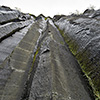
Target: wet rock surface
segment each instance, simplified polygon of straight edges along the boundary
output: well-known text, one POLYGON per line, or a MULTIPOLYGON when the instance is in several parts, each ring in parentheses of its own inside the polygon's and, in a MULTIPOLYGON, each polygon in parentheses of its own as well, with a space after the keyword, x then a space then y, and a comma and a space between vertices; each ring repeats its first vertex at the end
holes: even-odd
POLYGON ((66 16, 64 15, 60 16, 56 16, 52 19, 54 20, 53 22, 51 18, 45 18, 45 16, 41 14, 38 17, 34 18, 29 14, 25 14, 15 10, 10 9, 9 7, 1 6, 0 9, 0 65, 0 100, 94 100, 94 96, 85 78, 80 66, 77 61, 78 56, 80 56, 80 51, 82 51, 82 55, 85 59, 88 56, 93 62, 94 58, 92 57, 98 57, 99 60, 99 56, 97 56, 99 50, 99 22, 97 17, 90 18, 90 14, 93 14, 88 11, 88 10, 83 13, 85 14, 81 16, 83 17, 70 16, 66 16), (75 44, 73 45, 75 49, 76 50, 69 49, 70 47, 69 42, 66 41, 71 41, 75 44), (78 54, 79 55, 75 58, 71 51, 78 54), (89 51, 89 55, 88 55, 85 57, 83 51, 85 52, 89 51), (95 38, 95 31, 96 31, 98 35, 95 38), (93 53, 96 52, 95 54, 90 54, 93 53))

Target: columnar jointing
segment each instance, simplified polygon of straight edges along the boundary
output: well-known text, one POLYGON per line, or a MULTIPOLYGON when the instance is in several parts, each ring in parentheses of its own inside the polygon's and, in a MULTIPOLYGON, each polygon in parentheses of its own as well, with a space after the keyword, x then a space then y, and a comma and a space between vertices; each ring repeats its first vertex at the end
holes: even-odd
POLYGON ((67 46, 59 32, 55 25, 53 23, 51 19, 46 20, 42 17, 34 22, 24 37, 15 48, 11 54, 6 58, 0 66, 0 75, 2 76, 3 74, 8 76, 5 81, 3 85, 2 86, 3 81, 0 82, 0 100, 92 100, 87 90, 86 89, 86 85, 83 84, 83 79, 81 75, 80 74, 79 66, 76 60, 72 54, 70 52, 67 46), (2 72, 4 71, 2 70, 8 70, 3 73, 2 72), (8 75, 5 73, 9 71, 8 75))
POLYGON ((79 69, 78 68, 79 66, 77 62, 70 52, 59 32, 51 20, 50 19, 44 23, 48 24, 44 27, 46 27, 46 30, 41 32, 43 33, 42 34, 39 41, 39 45, 38 47, 39 49, 37 57, 39 57, 36 61, 38 60, 37 66, 33 79, 30 92, 29 99, 30 100, 83 100, 83 98, 86 100, 91 100, 91 99, 82 82, 82 78, 80 75, 79 69))

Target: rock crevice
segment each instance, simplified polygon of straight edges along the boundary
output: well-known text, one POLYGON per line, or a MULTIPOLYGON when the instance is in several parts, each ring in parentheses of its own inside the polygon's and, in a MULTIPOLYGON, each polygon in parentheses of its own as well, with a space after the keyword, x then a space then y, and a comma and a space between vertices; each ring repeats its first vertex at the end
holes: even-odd
POLYGON ((11 9, 8 7, 2 6, 0 9, 0 100, 95 100, 96 98, 100 99, 100 92, 99 85, 100 81, 99 77, 100 67, 99 69, 100 62, 99 64, 100 59, 99 54, 99 33, 100 29, 99 27, 100 21, 99 10, 86 10, 83 14, 79 15, 72 14, 68 16, 64 15, 57 15, 52 18, 46 17, 42 14, 35 18, 33 14, 25 14, 16 10, 11 9))

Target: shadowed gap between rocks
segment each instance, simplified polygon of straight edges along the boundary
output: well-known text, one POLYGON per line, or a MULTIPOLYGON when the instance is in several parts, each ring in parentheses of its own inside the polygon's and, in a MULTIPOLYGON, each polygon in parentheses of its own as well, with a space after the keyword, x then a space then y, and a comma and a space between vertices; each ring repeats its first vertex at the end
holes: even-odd
MULTIPOLYGON (((36 72, 38 66, 39 60, 40 59, 39 56, 40 56, 40 53, 41 52, 39 47, 41 46, 42 41, 45 37, 47 32, 49 31, 47 30, 47 32, 45 31, 45 33, 44 33, 43 37, 40 39, 40 41, 39 41, 38 49, 36 50, 36 52, 34 53, 33 64, 32 66, 34 66, 34 68, 32 70, 30 75, 28 81, 26 82, 26 87, 25 87, 25 90, 23 94, 21 100, 26 100, 29 99, 30 92, 35 73, 36 72)), ((79 75, 80 79, 82 80, 82 84, 83 84, 84 88, 87 88, 85 87, 87 85, 85 82, 87 81, 85 79, 83 79, 83 73, 81 72, 80 68, 78 69, 78 74, 81 74, 81 75, 79 75), (83 82, 83 81, 85 81, 83 82)), ((49 100, 54 100, 53 94, 51 94, 51 96, 50 96, 49 100)), ((49 50, 44 51, 43 53, 48 53, 49 52, 49 50)), ((36 97, 35 100, 40 100, 39 97, 36 97)), ((91 97, 91 100, 94 100, 94 98, 93 97, 91 97)), ((89 90, 88 89, 86 89, 88 92, 89 93, 89 90)), ((72 88, 70 87, 70 88, 72 88)), ((90 95, 91 96, 91 94, 90 95)), ((42 99, 42 97, 41 98, 42 99)), ((48 26, 48 25, 47 25, 48 26)), ((48 28, 47 29, 48 29, 48 28)), ((79 66, 79 65, 78 65, 79 66)), ((77 68, 76 69, 77 69, 77 68)), ((44 98, 44 97, 43 97, 44 98)), ((64 100, 65 100, 65 99, 64 100)))
POLYGON ((1 42, 7 38, 11 36, 22 29, 28 26, 25 26, 21 28, 18 28, 12 31, 11 33, 7 34, 4 36, 0 38, 0 42, 1 42))
MULTIPOLYGON (((28 78, 24 86, 24 91, 23 92, 20 100, 28 100, 29 98, 30 93, 33 79, 34 79, 34 76, 38 66, 40 53, 41 53, 40 49, 41 43, 45 37, 48 30, 48 21, 47 24, 46 30, 45 30, 41 33, 39 33, 43 35, 39 38, 38 37, 39 40, 37 44, 36 43, 37 50, 33 50, 33 53, 30 55, 34 55, 32 59, 31 57, 29 62, 31 67, 31 69, 30 67, 28 78), (35 52, 34 53, 34 51, 35 51, 35 52)), ((45 53, 44 51, 43 53, 45 53)), ((52 100, 52 99, 51 98, 51 100, 52 100)))
MULTIPOLYGON (((0 23, 0 25, 3 25, 11 22, 19 22, 22 21, 22 20, 19 19, 19 18, 13 19, 0 23)), ((23 20, 23 21, 25 21, 23 20)))

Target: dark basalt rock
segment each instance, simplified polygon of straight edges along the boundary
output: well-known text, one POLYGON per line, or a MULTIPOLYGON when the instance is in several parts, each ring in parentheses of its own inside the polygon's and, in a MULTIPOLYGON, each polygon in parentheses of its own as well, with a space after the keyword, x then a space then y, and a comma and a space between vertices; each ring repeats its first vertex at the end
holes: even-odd
POLYGON ((73 14, 68 16, 64 15, 55 15, 53 19, 50 17, 45 17, 42 13, 37 17, 31 14, 26 14, 16 10, 10 8, 5 6, 1 6, 0 9, 0 100, 95 100, 94 96, 100 98, 100 78, 99 80, 100 74, 100 46, 99 42, 100 36, 100 31, 99 10, 91 10, 87 9, 83 14, 79 15, 73 14))
POLYGON ((99 41, 100 39, 100 10, 96 10, 92 9, 92 10, 87 9, 83 14, 83 16, 77 15, 79 16, 71 16, 73 15, 66 17, 61 17, 59 20, 55 21, 55 24, 58 26, 61 33, 65 40, 68 44, 70 49, 76 57, 80 64, 83 71, 88 78, 91 85, 93 89, 96 96, 100 99, 100 78, 99 80, 100 74, 100 55, 99 57, 100 49, 99 41), (86 17, 83 17, 84 16, 86 17))
POLYGON ((67 17, 64 15, 55 15, 53 18, 54 21, 56 21, 60 19, 62 17, 67 17))
MULTIPOLYGON (((21 12, 14 10, 10 9, 10 8, 5 6, 1 6, 0 9, 0 100, 4 98, 4 99, 6 98, 2 96, 4 91, 7 91, 7 92, 3 94, 7 95, 9 90, 9 94, 12 98, 11 93, 15 93, 16 89, 16 87, 14 91, 12 90, 10 91, 11 88, 14 89, 14 86, 13 88, 10 86, 14 84, 12 84, 6 87, 7 82, 10 83, 8 82, 10 75, 11 75, 13 74, 14 76, 15 79, 17 80, 18 77, 16 76, 17 74, 15 75, 15 72, 14 75, 13 73, 14 70, 16 70, 10 67, 12 66, 9 66, 11 62, 12 62, 10 58, 11 54, 15 48, 22 39, 26 34, 28 30, 34 21, 34 20, 30 15, 21 13, 21 12), (21 19, 20 20, 20 16, 26 16, 25 20, 21 19), (5 87, 5 90, 4 89, 5 87)), ((18 63, 17 61, 16 66, 20 65, 23 66, 26 64, 21 64, 20 62, 18 63)), ((7 97, 7 100, 9 100, 9 97, 7 97)), ((11 99, 14 100, 14 99, 15 98, 11 99)), ((14 62, 13 60, 13 62, 12 65, 14 62)))
POLYGON ((1 10, 4 11, 13 11, 10 7, 4 6, 0 6, 0 12, 1 10))
POLYGON ((89 17, 100 19, 100 9, 96 10, 92 9, 86 9, 83 14, 89 17))
POLYGON ((87 16, 91 16, 95 11, 94 9, 87 9, 82 13, 87 16))

